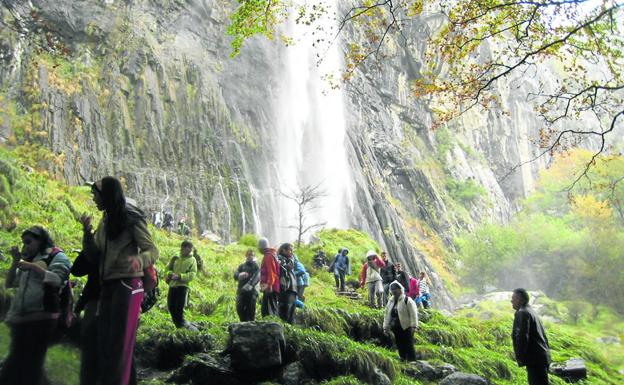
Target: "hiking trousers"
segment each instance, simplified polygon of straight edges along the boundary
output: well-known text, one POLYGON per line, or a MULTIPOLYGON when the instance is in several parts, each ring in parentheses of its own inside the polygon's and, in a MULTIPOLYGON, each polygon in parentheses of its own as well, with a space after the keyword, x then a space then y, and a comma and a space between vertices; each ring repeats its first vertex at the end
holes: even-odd
POLYGON ((81 351, 80 380, 80 385, 89 385, 96 384, 98 376, 98 325, 97 314, 98 300, 94 299, 88 301, 84 307, 84 312, 80 324, 81 329, 80 334, 81 339, 80 344, 81 351))
POLYGON ((345 275, 346 277, 345 271, 340 270, 336 268, 334 275, 336 286, 336 288, 340 290, 338 291, 344 292, 345 290, 345 275))
POLYGON ((292 324, 294 319, 295 307, 296 309, 295 302, 297 298, 297 293, 293 291, 285 291, 280 293, 279 298, 279 317, 287 323, 292 324))
POLYGON ((9 324, 11 335, 11 340, 8 355, 0 372, 0 385, 40 385, 44 376, 44 365, 47 348, 53 333, 58 324, 58 319, 47 319, 45 320, 33 321, 9 324))
POLYGON ((99 385, 127 385, 131 383, 136 383, 136 374, 132 367, 133 357, 136 335, 142 300, 144 296, 142 278, 126 278, 114 280, 105 281, 102 287, 99 306, 98 321, 98 344, 100 348, 99 366, 100 380, 99 385))
POLYGON ((528 385, 549 385, 548 374, 548 365, 526 365, 527 373, 528 385))
POLYGON ((261 305, 261 314, 263 317, 270 316, 274 316, 278 315, 278 299, 279 293, 273 292, 264 292, 261 305))
POLYGON ((236 301, 236 307, 239 318, 241 322, 254 321, 255 319, 257 297, 258 295, 256 291, 252 290, 251 291, 238 293, 236 301))
POLYGON ((410 328, 404 329, 399 326, 393 329, 393 333, 395 337, 395 340, 401 360, 406 361, 416 361, 416 355, 414 345, 413 333, 410 328))
POLYGON ((168 293, 167 299, 168 309, 171 316, 173 322, 177 328, 185 327, 186 323, 184 316, 184 310, 186 306, 188 297, 189 288, 185 286, 179 286, 175 287, 170 287, 168 293))
POLYGON ((372 307, 382 308, 382 303, 383 287, 380 281, 374 281, 372 282, 368 282, 368 293, 369 305, 372 307))

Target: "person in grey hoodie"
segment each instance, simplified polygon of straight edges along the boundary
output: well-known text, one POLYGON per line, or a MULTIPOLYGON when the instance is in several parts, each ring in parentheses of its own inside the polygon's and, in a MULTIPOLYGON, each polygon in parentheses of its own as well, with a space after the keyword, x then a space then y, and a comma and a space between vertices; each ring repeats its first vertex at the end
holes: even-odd
POLYGON ((15 246, 11 249, 12 261, 5 282, 6 288, 17 288, 7 315, 6 320, 11 332, 11 341, 8 355, 0 372, 0 384, 23 385, 39 385, 42 381, 45 357, 50 340, 57 326, 60 313, 60 289, 69 277, 71 263, 63 252, 56 248, 47 230, 40 226, 33 226, 22 233, 22 252, 15 246))

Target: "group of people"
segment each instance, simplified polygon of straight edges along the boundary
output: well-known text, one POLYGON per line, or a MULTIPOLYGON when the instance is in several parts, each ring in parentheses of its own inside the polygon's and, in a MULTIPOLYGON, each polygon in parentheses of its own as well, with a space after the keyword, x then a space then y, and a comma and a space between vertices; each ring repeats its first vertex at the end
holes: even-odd
MULTIPOLYGON (((73 263, 55 244, 47 230, 39 225, 23 230, 21 251, 16 245, 11 250, 12 261, 5 280, 6 287, 17 288, 6 317, 11 333, 9 352, 0 370, 0 385, 39 385, 42 381, 46 351, 62 320, 61 292, 71 276, 88 276, 75 310, 83 313, 81 324, 81 355, 80 384, 119 385, 137 384, 133 353, 147 273, 160 255, 147 227, 146 218, 142 211, 126 200, 121 184, 116 178, 106 177, 90 185, 94 202, 103 215, 94 231, 91 217, 84 215, 79 218, 83 233, 82 250, 73 263)), ((236 308, 241 321, 254 321, 257 298, 262 291, 261 316, 277 315, 286 322, 293 323, 296 306, 303 306, 305 289, 309 284, 309 274, 294 253, 294 245, 285 243, 275 250, 266 238, 260 238, 257 245, 263 259, 258 266, 254 250, 248 249, 244 262, 234 271, 234 279, 238 282, 236 308)), ((367 287, 369 306, 380 308, 385 305, 383 329, 394 334, 401 360, 415 360, 413 336, 418 326, 418 304, 426 308, 430 306, 430 295, 427 275, 422 271, 418 279, 409 276, 400 263, 391 264, 384 251, 379 258, 374 251, 369 251, 360 272, 360 284, 367 287)), ((550 360, 548 342, 542 324, 528 304, 528 295, 524 289, 516 289, 511 300, 516 313, 512 336, 517 362, 526 366, 530 385, 548 384, 547 372, 550 360)), ((173 257, 167 266, 165 280, 169 285, 167 303, 174 325, 194 329, 184 318, 190 283, 201 268, 201 258, 196 253, 191 242, 185 241, 181 243, 180 255, 173 257)), ((345 277, 352 272, 347 248, 341 248, 328 268, 334 273, 337 291, 345 291, 345 277)), ((315 263, 325 267, 325 261, 315 258, 315 263)))
MULTIPOLYGON (((388 303, 391 282, 397 281, 404 289, 406 295, 424 308, 429 308, 431 304, 430 282, 425 272, 421 271, 418 278, 413 277, 405 271, 401 263, 391 263, 385 251, 381 252, 380 258, 375 251, 371 250, 366 253, 366 261, 361 267, 359 279, 360 287, 368 288, 368 304, 374 308, 381 308, 388 303)), ((346 248, 341 248, 335 256, 328 270, 334 274, 337 291, 342 292, 346 290, 345 284, 346 276, 351 275, 351 264, 348 255, 350 251, 346 248)), ((317 260, 315 256, 315 264, 317 260)))
POLYGON ((0 371, 0 385, 38 385, 42 382, 44 361, 49 344, 57 331, 63 314, 61 290, 68 282, 70 274, 88 277, 75 310, 84 312, 81 323, 81 357, 80 384, 121 385, 136 384, 133 356, 136 334, 144 293, 144 276, 160 255, 147 227, 146 216, 125 198, 121 183, 114 177, 106 177, 90 185, 94 202, 103 215, 94 231, 91 216, 83 215, 79 220, 83 230, 82 251, 72 264, 68 257, 55 245, 48 231, 40 226, 29 227, 21 235, 22 245, 21 250, 15 245, 11 250, 12 261, 5 282, 7 287, 16 288, 6 319, 11 335, 9 351, 0 371))

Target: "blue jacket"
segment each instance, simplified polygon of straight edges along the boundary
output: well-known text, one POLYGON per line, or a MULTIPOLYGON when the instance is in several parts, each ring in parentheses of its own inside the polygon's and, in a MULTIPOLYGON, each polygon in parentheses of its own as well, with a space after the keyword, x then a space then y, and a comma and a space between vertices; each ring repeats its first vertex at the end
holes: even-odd
POLYGON ((295 261, 295 274, 297 278, 298 287, 299 286, 305 287, 309 286, 309 274, 306 270, 304 265, 300 262, 296 256, 294 257, 295 261))

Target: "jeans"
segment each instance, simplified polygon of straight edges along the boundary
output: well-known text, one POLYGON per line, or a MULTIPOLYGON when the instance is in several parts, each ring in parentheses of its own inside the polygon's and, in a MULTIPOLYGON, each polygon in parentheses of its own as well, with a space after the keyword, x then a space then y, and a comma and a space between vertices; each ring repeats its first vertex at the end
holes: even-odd
POLYGON ((256 291, 252 290, 251 291, 243 292, 238 293, 236 301, 236 305, 237 313, 241 322, 251 321, 255 321, 256 304, 258 295, 256 291))
POLYGON ((264 317, 269 316, 273 316, 278 315, 278 299, 279 293, 271 292, 264 292, 261 305, 261 315, 264 317))
POLYGON ((336 269, 334 273, 335 282, 336 284, 336 288, 343 292, 345 291, 345 275, 346 275, 345 271, 340 270, 336 269))
POLYGON ((382 301, 383 289, 381 281, 375 281, 373 282, 368 282, 368 293, 369 305, 372 307, 382 308, 382 301))
POLYGON ((285 291, 280 293, 279 298, 279 315, 282 320, 291 324, 293 323, 295 308, 296 308, 295 303, 297 297, 297 293, 292 291, 285 291))

